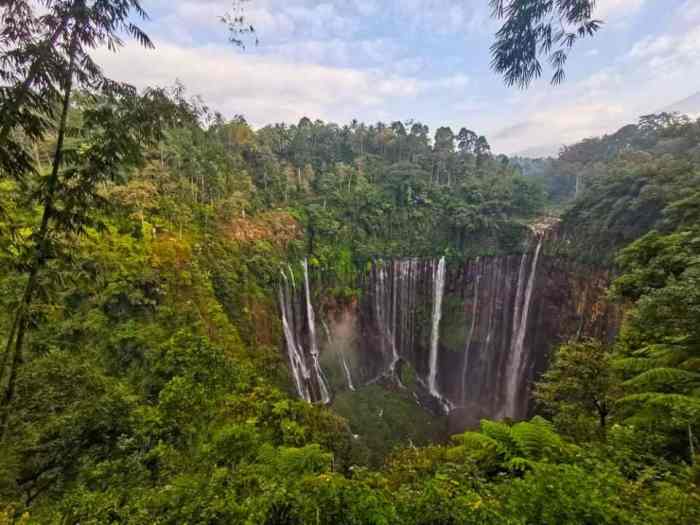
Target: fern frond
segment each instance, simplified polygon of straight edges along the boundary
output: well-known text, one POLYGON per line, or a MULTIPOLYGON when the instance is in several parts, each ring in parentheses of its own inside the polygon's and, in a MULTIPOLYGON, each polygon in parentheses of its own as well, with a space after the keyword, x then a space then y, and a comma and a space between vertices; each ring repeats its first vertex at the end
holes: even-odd
POLYGON ((518 423, 512 427, 511 432, 519 450, 525 458, 538 459, 544 458, 551 459, 560 456, 563 448, 563 442, 561 438, 552 428, 551 424, 542 418, 537 417, 529 422, 522 422, 518 423))
POLYGON ((658 389, 662 387, 666 387, 676 391, 685 388, 696 383, 700 382, 700 375, 699 373, 682 370, 675 368, 655 368, 646 371, 623 383, 624 386, 638 389, 642 388, 647 389, 658 389))
POLYGON ((498 446, 498 442, 489 436, 479 432, 466 432, 452 437, 452 440, 468 449, 479 449, 492 448, 495 450, 498 446))
POLYGON ((482 420, 480 423, 481 432, 500 443, 505 445, 509 445, 513 444, 511 433, 511 427, 505 423, 488 420, 482 420))
POLYGON ((660 343, 658 344, 652 344, 639 349, 632 353, 634 356, 648 359, 654 362, 659 366, 670 366, 678 363, 688 358, 687 348, 681 345, 675 344, 670 344, 660 343))
POLYGON ((499 465, 500 451, 500 446, 498 442, 490 437, 478 432, 467 432, 457 436, 453 436, 452 440, 462 444, 456 447, 449 448, 446 455, 447 459, 454 462, 463 461, 470 461, 478 464, 482 468, 488 469, 499 465))
POLYGON ((523 473, 533 469, 533 462, 525 458, 521 457, 513 457, 506 463, 506 467, 512 472, 523 473))
POLYGON ((700 371, 700 357, 694 357, 686 360, 680 365, 684 370, 693 371, 700 371))
POLYGON ((653 368, 655 366, 651 359, 635 357, 628 357, 614 360, 612 363, 613 367, 619 371, 625 373, 641 373, 653 368))
POLYGON ((618 403, 623 405, 630 404, 639 404, 648 405, 653 407, 662 409, 679 410, 683 412, 691 412, 700 411, 700 398, 688 395, 663 393, 639 393, 625 396, 618 400, 618 403))

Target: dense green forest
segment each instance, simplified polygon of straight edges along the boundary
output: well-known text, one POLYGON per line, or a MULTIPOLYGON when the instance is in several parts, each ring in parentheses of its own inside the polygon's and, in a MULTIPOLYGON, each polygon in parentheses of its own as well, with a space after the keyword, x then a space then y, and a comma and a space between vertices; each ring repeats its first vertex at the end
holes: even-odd
MULTIPOLYGON (((0 39, 0 334, 3 341, 0 376, 0 524, 67 523, 421 524, 691 524, 700 522, 700 470, 697 452, 700 421, 700 122, 676 115, 650 115, 616 133, 565 147, 557 159, 512 159, 492 153, 486 138, 468 128, 430 130, 418 121, 337 124, 308 120, 253 129, 242 116, 227 120, 179 85, 142 91, 108 80, 90 58, 90 50, 101 44, 117 45, 120 30, 149 46, 149 39, 125 17, 138 2, 54 2, 53 18, 40 19, 20 1, 4 9, 0 39), (374 258, 406 255, 463 258, 521 251, 531 223, 549 214, 560 214, 569 256, 614 270, 610 296, 626 308, 624 324, 614 343, 581 339, 562 345, 535 390, 537 415, 528 421, 482 421, 480 428, 420 446, 405 442, 376 457, 385 437, 356 436, 339 411, 295 399, 281 347, 282 335, 276 298, 280 266, 305 257, 340 300, 356 299, 355 276, 374 258)), ((409 413, 396 425, 415 425, 409 413)))

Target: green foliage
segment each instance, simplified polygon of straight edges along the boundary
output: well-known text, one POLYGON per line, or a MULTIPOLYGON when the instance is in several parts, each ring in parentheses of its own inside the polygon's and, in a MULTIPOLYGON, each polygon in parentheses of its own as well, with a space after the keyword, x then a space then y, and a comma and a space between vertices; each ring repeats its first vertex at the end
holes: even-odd
POLYGON ((673 233, 676 229, 694 224, 699 182, 696 145, 700 124, 676 115, 661 114, 642 117, 639 124, 626 126, 613 135, 588 140, 563 150, 559 161, 581 181, 582 188, 573 205, 563 216, 563 229, 577 239, 573 254, 588 262, 607 265, 612 263, 619 250, 655 229, 664 234, 673 233))
POLYGON ((381 465, 388 454, 397 447, 411 443, 415 446, 423 446, 439 440, 446 432, 446 421, 442 418, 431 415, 417 405, 408 392, 393 392, 376 385, 361 387, 356 392, 343 392, 337 395, 333 403, 333 410, 347 419, 350 429, 357 437, 358 445, 367 447, 368 457, 366 461, 375 466, 381 465))
POLYGON ((624 395, 620 401, 627 417, 638 425, 653 426, 655 431, 665 433, 669 438, 666 451, 692 460, 693 430, 700 422, 700 382, 698 346, 700 335, 698 331, 700 300, 697 291, 700 262, 697 230, 680 227, 679 231, 665 235, 653 231, 623 250, 617 260, 623 273, 614 283, 613 292, 623 299, 636 302, 629 316, 620 339, 619 354, 616 364, 623 379, 624 395))
POLYGON ((613 357, 611 350, 599 342, 591 340, 564 344, 558 348, 549 367, 535 387, 534 396, 542 410, 551 417, 560 431, 575 440, 587 441, 595 438, 597 434, 604 431, 612 411, 619 387, 619 380, 614 373, 611 362, 613 357))
MULTIPOLYGON (((647 154, 626 155, 592 174, 588 189, 566 220, 580 225, 593 250, 614 249, 658 226, 621 253, 615 293, 634 305, 616 347, 615 366, 623 396, 605 440, 583 439, 578 425, 612 397, 614 377, 607 348, 592 342, 565 344, 538 390, 555 424, 540 417, 518 423, 483 421, 479 432, 466 432, 439 446, 448 421, 427 414, 414 399, 415 370, 401 369, 406 388, 390 392, 376 385, 336 396, 332 407, 315 406, 290 398, 288 373, 278 350, 281 332, 275 295, 281 263, 305 257, 337 304, 355 301, 357 277, 373 258, 402 255, 453 257, 519 251, 530 220, 546 205, 542 183, 523 177, 507 158, 492 156, 487 139, 466 128, 439 128, 431 145, 428 127, 417 122, 337 125, 303 119, 293 127, 279 124, 255 131, 239 116, 228 122, 185 94, 183 86, 141 92, 105 80, 88 54, 96 44, 120 45, 116 30, 150 43, 127 16, 130 9, 143 15, 136 0, 85 2, 44 2, 51 16, 39 16, 22 0, 3 10, 2 133, 0 159, 0 327, 9 340, 2 362, 4 432, 0 456, 0 523, 175 523, 443 525, 479 523, 694 523, 698 521, 698 472, 688 469, 698 421, 698 287, 697 195, 684 190, 698 179, 690 153, 648 162, 647 154), (32 46, 17 36, 19 26, 36 33, 32 46)), ((667 140, 694 137, 695 123, 649 115, 630 137, 648 148, 669 147, 667 140)), ((564 153, 599 155, 599 141, 564 153)), ((564 13, 582 23, 586 17, 573 3, 564 13)))
POLYGON ((545 56, 554 71, 551 81, 553 85, 561 83, 565 76, 564 67, 568 57, 568 53, 577 40, 595 35, 603 22, 592 18, 596 0, 575 0, 564 2, 554 2, 543 0, 490 0, 494 17, 505 20, 496 35, 496 41, 491 48, 493 69, 504 76, 505 83, 510 86, 516 85, 524 89, 534 80, 540 77, 542 70, 539 56, 545 56))
POLYGON ((399 255, 435 255, 450 250, 456 254, 478 254, 490 251, 514 251, 527 233, 520 222, 536 215, 544 206, 544 194, 540 186, 519 175, 507 160, 493 158, 485 138, 463 128, 457 136, 446 126, 437 130, 434 147, 429 146, 426 126, 411 122, 409 126, 396 121, 390 128, 381 122, 370 126, 355 122, 345 127, 302 119, 297 126, 274 125, 257 132, 258 149, 277 160, 265 173, 272 179, 280 181, 280 188, 265 181, 257 186, 270 205, 293 205, 308 234, 301 253, 317 258, 331 281, 334 274, 341 279, 347 274, 348 254, 357 268, 372 257, 399 255))

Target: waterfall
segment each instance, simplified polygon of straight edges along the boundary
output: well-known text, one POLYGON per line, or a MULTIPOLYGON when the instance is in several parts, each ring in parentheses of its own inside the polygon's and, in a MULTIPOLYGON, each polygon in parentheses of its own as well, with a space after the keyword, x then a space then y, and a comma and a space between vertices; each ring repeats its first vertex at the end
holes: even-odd
POLYGON ((289 288, 289 283, 283 270, 281 273, 283 281, 279 289, 279 299, 282 317, 283 330, 287 348, 289 361, 296 389, 299 397, 311 403, 311 395, 308 388, 309 373, 305 363, 304 357, 295 337, 294 321, 292 309, 292 292, 289 288))
POLYGON ((287 264, 292 285, 292 286, 295 290, 296 287, 296 283, 295 280, 294 273, 290 264, 287 264))
MULTIPOLYGON (((344 349, 340 348, 337 351, 339 356, 345 377, 347 386, 350 391, 355 391, 355 387, 353 383, 350 368, 346 356, 344 349)), ((329 344, 332 345, 333 343, 331 333, 325 321, 322 319, 322 325, 326 334, 329 344)))
POLYGON ((353 383, 352 378, 351 372, 346 357, 345 352, 341 350, 340 353, 341 359, 341 363, 343 367, 347 385, 349 390, 355 391, 355 387, 353 383))
POLYGON ((411 353, 413 349, 415 326, 415 314, 417 299, 416 295, 417 264, 415 259, 403 259, 398 261, 395 268, 398 275, 397 292, 394 302, 395 306, 395 337, 397 352, 396 359, 398 360, 400 354, 407 358, 411 353))
POLYGON ((388 333, 386 306, 387 306, 386 295, 387 297, 386 282, 386 269, 384 265, 384 261, 381 261, 377 268, 377 275, 375 295, 377 323, 382 334, 381 343, 381 349, 382 353, 386 353, 385 346, 386 342, 391 342, 391 337, 388 333))
POLYGON ((424 259, 408 257, 375 261, 365 274, 358 275, 357 286, 359 293, 349 304, 335 304, 332 311, 343 312, 343 319, 326 318, 327 327, 315 298, 308 262, 282 266, 279 298, 284 348, 280 348, 289 367, 290 382, 300 398, 312 402, 328 402, 332 394, 330 378, 324 375, 326 348, 325 329, 329 339, 328 348, 337 353, 330 361, 336 372, 333 386, 349 392, 375 382, 397 386, 402 363, 411 381, 407 386, 420 404, 437 413, 451 412, 451 421, 458 425, 475 426, 481 418, 521 418, 529 405, 528 392, 530 380, 542 372, 551 343, 573 337, 612 333, 616 328, 614 319, 605 318, 616 311, 598 313, 599 305, 605 308, 603 287, 569 263, 546 258, 543 231, 534 231, 525 254, 487 256, 463 261, 448 272, 445 258, 424 259), (546 264, 548 279, 541 279, 546 264), (546 284, 549 288, 541 292, 538 288, 546 284))
POLYGON ((521 257, 518 275, 516 294, 515 298, 513 320, 511 334, 511 342, 513 342, 517 339, 517 335, 520 329, 522 305, 523 298, 522 298, 525 286, 525 280, 526 264, 528 255, 527 250, 521 257))
POLYGON ((391 326, 389 332, 391 342, 392 356, 392 360, 390 364, 389 370, 392 377, 396 377, 400 385, 400 380, 396 375, 396 369, 399 359, 399 354, 397 348, 397 306, 399 290, 398 287, 398 273, 400 266, 395 260, 393 264, 392 281, 392 297, 391 320, 391 326))
POLYGON ((440 400, 443 400, 437 388, 437 369, 438 357, 439 335, 439 328, 442 312, 442 304, 444 292, 445 278, 445 258, 441 257, 433 273, 433 282, 434 286, 433 297, 432 324, 430 345, 429 362, 428 389, 431 395, 440 400))
POLYGON ((476 325, 476 321, 478 313, 478 307, 479 287, 481 276, 477 274, 474 285, 474 291, 472 311, 472 315, 469 333, 465 347, 463 362, 463 366, 461 375, 462 381, 462 386, 461 397, 463 401, 466 400, 469 354, 471 347, 474 333, 476 325))
POLYGON ((319 351, 316 338, 315 319, 314 311, 312 306, 311 299, 309 282, 308 263, 306 258, 302 263, 304 274, 304 280, 306 304, 307 316, 309 335, 310 354, 312 359, 313 367, 321 397, 321 402, 325 404, 330 403, 330 396, 319 361, 319 351))
POLYGON ((396 375, 396 367, 400 358, 397 346, 397 332, 396 327, 397 320, 398 284, 398 273, 400 266, 395 261, 392 265, 392 272, 391 287, 388 283, 386 264, 383 260, 375 265, 375 278, 374 305, 377 327, 381 335, 380 350, 382 354, 387 354, 386 346, 387 342, 391 353, 388 357, 389 362, 386 371, 379 376, 385 375, 396 380, 401 384, 396 375))
MULTIPOLYGON (((517 397, 519 388, 523 380, 524 343, 526 335, 529 312, 535 280, 537 266, 544 238, 540 234, 534 254, 523 299, 522 309, 520 312, 516 301, 516 317, 520 317, 514 320, 514 338, 511 342, 511 352, 508 369, 506 389, 506 403, 503 410, 507 416, 513 418, 517 417, 517 397), (517 320, 517 331, 515 328, 517 320)), ((522 284, 518 282, 518 294, 520 291, 522 284)), ((525 267, 521 262, 521 270, 525 267)), ((522 275, 519 275, 520 282, 522 275)))
POLYGON ((348 389, 355 392, 355 387, 353 383, 352 378, 351 372, 346 357, 345 352, 341 350, 340 353, 341 358, 341 362, 344 372, 348 389))

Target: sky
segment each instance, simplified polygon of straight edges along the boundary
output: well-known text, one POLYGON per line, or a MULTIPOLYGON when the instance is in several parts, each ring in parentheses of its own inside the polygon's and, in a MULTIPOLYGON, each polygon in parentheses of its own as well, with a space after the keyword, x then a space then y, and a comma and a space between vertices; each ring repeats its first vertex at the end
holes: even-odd
POLYGON ((157 47, 149 52, 129 43, 117 53, 99 50, 96 57, 111 77, 142 87, 171 85, 179 79, 191 94, 201 95, 210 107, 228 117, 241 113, 255 128, 278 122, 296 123, 302 116, 345 124, 355 118, 364 122, 417 120, 429 125, 432 131, 445 124, 457 131, 463 126, 487 136, 495 153, 540 155, 555 153, 561 145, 613 131, 642 115, 660 110, 700 91, 700 0, 597 0, 596 17, 606 22, 596 36, 578 43, 570 55, 565 83, 553 88, 549 83, 549 70, 526 90, 505 86, 501 78, 490 69, 490 48, 499 22, 491 18, 487 0, 251 0, 245 4, 246 20, 255 27, 258 46, 252 39, 243 51, 227 43, 227 30, 218 18, 231 9, 232 0, 141 0, 151 20, 141 23, 157 47))

